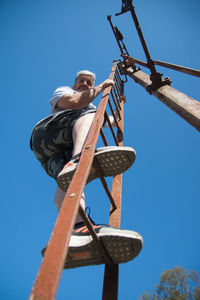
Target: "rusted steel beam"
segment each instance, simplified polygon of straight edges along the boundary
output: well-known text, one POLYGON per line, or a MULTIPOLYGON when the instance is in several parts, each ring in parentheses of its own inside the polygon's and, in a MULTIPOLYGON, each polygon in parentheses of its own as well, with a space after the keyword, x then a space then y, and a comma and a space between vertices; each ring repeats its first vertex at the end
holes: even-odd
POLYGON ((117 34, 116 35, 116 31, 111 21, 111 15, 110 15, 106 17, 108 18, 107 19, 109 22, 113 31, 115 37, 119 47, 122 54, 124 54, 123 48, 122 47, 120 43, 120 39, 119 41, 117 34))
MULTIPOLYGON (((118 280, 119 266, 116 264, 110 265, 112 266, 105 265, 104 282, 102 300, 117 300, 118 298, 118 280)), ((112 195, 115 200, 115 202, 117 209, 113 210, 113 209, 111 205, 110 212, 109 225, 118 228, 120 228, 121 220, 121 213, 122 191, 122 174, 119 174, 113 178, 112 193, 112 195)), ((121 107, 121 118, 118 123, 120 128, 118 131, 117 135, 119 142, 119 146, 123 146, 123 139, 121 139, 121 133, 123 136, 124 128, 124 104, 122 100, 121 107)), ((122 81, 121 91, 122 89, 122 97, 124 90, 124 85, 122 81)))
POLYGON ((116 75, 115 73, 114 81, 115 80, 117 87, 119 91, 120 96, 121 95, 121 91, 120 88, 121 90, 120 84, 121 86, 121 83, 119 79, 116 75))
MULTIPOLYGON (((197 77, 200 77, 200 71, 195 69, 190 68, 178 65, 170 63, 157 60, 153 60, 154 64, 157 65, 171 69, 197 77)), ((134 66, 135 69, 135 63, 143 66, 147 68, 148 68, 148 64, 147 63, 137 59, 131 57, 126 55, 122 55, 122 56, 126 61, 126 67, 134 66)))
POLYGON ((119 109, 121 109, 120 104, 120 100, 119 102, 120 96, 121 95, 117 95, 117 93, 115 89, 113 89, 115 96, 116 100, 118 104, 119 109))
POLYGON ((104 280, 103 291, 102 300, 117 300, 118 298, 118 282, 119 266, 116 264, 114 264, 110 266, 106 265, 105 266, 104 280))
MULTIPOLYGON (((111 89, 111 87, 107 87, 104 91, 101 102, 100 102, 85 144, 83 149, 79 164, 66 194, 61 208, 47 248, 33 288, 29 300, 54 300, 55 298, 60 278, 63 269, 67 254, 69 241, 80 205, 80 200, 92 165, 95 148, 99 135, 101 126, 102 126, 104 118, 104 114, 111 89)), ((116 61, 113 64, 111 73, 109 79, 113 80, 116 68, 116 61)))
POLYGON ((119 98, 120 96, 120 92, 117 82, 114 87, 114 91, 115 89, 119 98))
POLYGON ((198 70, 197 70, 190 68, 186 67, 173 64, 161 61, 155 60, 154 59, 154 63, 157 65, 168 68, 181 72, 188 74, 193 76, 200 77, 200 71, 198 70))
POLYGON ((119 119, 121 118, 120 113, 121 106, 120 108, 119 105, 117 101, 116 101, 112 92, 111 90, 111 93, 112 99, 115 105, 116 109, 117 110, 119 119))
MULTIPOLYGON (((186 121, 195 128, 199 131, 200 131, 200 102, 171 87, 167 85, 165 85, 152 92, 152 94, 170 108, 186 121)), ((138 83, 146 89, 151 83, 150 76, 144 72, 140 71, 133 72, 132 68, 128 68, 126 71, 127 76, 128 75, 138 83)))
MULTIPOLYGON (((115 203, 117 207, 117 210, 113 211, 112 206, 110 209, 110 214, 109 225, 115 227, 120 228, 121 220, 121 211, 122 191, 122 174, 119 174, 113 178, 112 193, 114 200, 115 198, 115 203)), ((119 146, 123 146, 124 125, 124 103, 122 100, 121 105, 121 118, 118 122, 119 128, 117 131, 117 137, 119 144, 119 146)), ((122 89, 122 97, 124 94, 124 85, 122 81, 121 85, 122 89)))
POLYGON ((93 165, 95 169, 98 174, 99 177, 105 190, 110 201, 113 209, 114 211, 116 208, 116 207, 113 196, 112 195, 105 179, 103 175, 103 173, 99 164, 97 160, 97 159, 94 158, 93 165))
POLYGON ((105 117, 107 121, 109 126, 114 140, 117 146, 119 146, 119 144, 116 136, 114 130, 112 126, 108 115, 106 111, 105 112, 105 117))
POLYGON ((119 129, 120 128, 117 121, 113 108, 111 104, 110 100, 109 98, 108 102, 111 112, 116 124, 116 127, 119 129))
POLYGON ((161 81, 160 74, 156 71, 155 66, 152 59, 151 58, 149 51, 147 47, 147 45, 142 32, 141 27, 138 20, 137 15, 136 15, 134 7, 132 3, 132 0, 126 0, 127 3, 131 14, 139 37, 145 54, 147 59, 149 69, 150 69, 152 77, 155 81, 161 81))
POLYGON ((101 128, 100 132, 104 145, 107 146, 109 145, 106 138, 102 128, 101 128))
POLYGON ((120 93, 122 96, 123 91, 122 90, 122 80, 119 74, 118 68, 117 67, 115 77, 118 78, 118 81, 120 89, 120 93))

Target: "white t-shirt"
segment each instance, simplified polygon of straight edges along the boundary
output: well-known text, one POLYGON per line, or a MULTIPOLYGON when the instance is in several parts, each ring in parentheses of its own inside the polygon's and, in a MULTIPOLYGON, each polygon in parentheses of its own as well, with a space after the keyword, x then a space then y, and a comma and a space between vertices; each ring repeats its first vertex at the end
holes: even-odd
MULTIPOLYGON (((73 109, 63 109, 56 107, 56 105, 60 98, 64 95, 72 95, 77 93, 77 91, 76 91, 71 88, 67 86, 63 86, 59 87, 54 91, 53 98, 50 99, 50 106, 51 114, 53 114, 60 111, 64 110, 69 111, 73 109)), ((96 108, 91 102, 86 108, 96 108)))

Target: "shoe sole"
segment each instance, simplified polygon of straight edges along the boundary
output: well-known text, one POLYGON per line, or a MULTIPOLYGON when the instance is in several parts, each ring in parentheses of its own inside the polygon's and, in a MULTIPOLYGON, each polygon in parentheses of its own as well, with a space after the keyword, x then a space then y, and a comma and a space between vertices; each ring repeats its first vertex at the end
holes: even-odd
MULTIPOLYGON (((130 147, 129 147, 107 146, 109 147, 98 148, 95 152, 94 156, 97 160, 101 168, 104 177, 114 176, 122 173, 126 171, 134 162, 136 157, 136 153, 134 149, 130 147)), ((61 171, 59 175, 58 174, 57 182, 58 186, 64 191, 67 191, 68 188, 76 169, 76 166, 72 166, 71 169, 61 171)), ((87 182, 88 183, 95 179, 99 177, 96 171, 95 171, 90 174, 89 174, 87 182)))
MULTIPOLYGON (((140 252, 142 248, 142 237, 138 233, 131 231, 131 236, 123 236, 118 235, 98 234, 98 235, 114 264, 118 264, 125 263, 129 261, 134 259, 140 252)), ((87 244, 83 246, 79 247, 69 247, 69 251, 64 267, 64 269, 74 268, 87 266, 94 265, 105 264, 104 259, 100 255, 98 249, 95 244, 91 236, 87 236, 87 244), (90 237, 90 242, 88 241, 90 237)), ((78 244, 78 238, 77 241, 78 244)))

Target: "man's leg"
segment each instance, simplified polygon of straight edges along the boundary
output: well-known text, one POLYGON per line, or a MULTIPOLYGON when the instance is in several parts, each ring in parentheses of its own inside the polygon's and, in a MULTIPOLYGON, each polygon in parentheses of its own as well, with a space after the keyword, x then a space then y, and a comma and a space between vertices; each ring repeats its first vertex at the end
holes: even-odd
MULTIPOLYGON (((62 191, 58 186, 55 194, 55 202, 58 212, 59 212, 63 201, 65 196, 66 192, 62 191)), ((84 193, 81 197, 81 201, 80 203, 83 209, 85 210, 85 198, 84 193)), ((79 214, 78 215, 76 221, 76 223, 82 222, 82 220, 79 214)))
MULTIPOLYGON (((122 173, 126 171, 134 162, 136 154, 134 149, 130 147, 109 146, 96 149, 94 155, 98 162, 101 168, 104 177, 112 177, 122 173)), ((72 179, 75 171, 79 162, 79 155, 82 150, 90 128, 94 117, 93 112, 82 117, 77 120, 72 131, 73 141, 74 142, 73 149, 71 153, 73 152, 71 161, 67 163, 57 176, 57 185, 66 192, 72 179)), ((95 168, 91 168, 87 181, 88 183, 95 179, 99 177, 99 175, 95 168)))
POLYGON ((79 118, 76 122, 73 128, 72 134, 74 146, 73 148, 72 157, 80 153, 82 150, 86 139, 90 128, 95 115, 95 113, 89 113, 79 118))
MULTIPOLYGON (((95 115, 95 113, 89 113, 79 118, 76 122, 73 128, 72 134, 74 146, 73 148, 72 157, 80 153, 81 152, 88 134, 90 128, 95 115)), ((55 200, 56 206, 59 212, 60 209, 65 196, 66 192, 62 191, 58 186, 56 192, 55 196, 55 200)), ((81 205, 85 210, 85 199, 84 192, 81 197, 81 205)), ((82 221, 82 220, 79 214, 79 212, 77 216, 76 223, 78 223, 82 221)))

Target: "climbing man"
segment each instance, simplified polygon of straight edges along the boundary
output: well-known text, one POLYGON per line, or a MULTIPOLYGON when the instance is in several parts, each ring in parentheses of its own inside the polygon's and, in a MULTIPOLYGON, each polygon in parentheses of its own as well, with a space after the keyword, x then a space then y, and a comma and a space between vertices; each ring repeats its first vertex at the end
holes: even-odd
MULTIPOLYGON (((53 96, 50 100, 51 115, 37 123, 33 130, 31 138, 31 148, 47 174, 56 179, 58 185, 55 196, 55 201, 58 211, 60 210, 65 194, 78 164, 84 144, 96 112, 96 108, 92 103, 95 98, 106 88, 110 86, 113 87, 115 83, 113 80, 107 79, 95 87, 95 74, 87 70, 83 70, 77 73, 73 87, 63 86, 56 89, 53 96)), ((105 225, 100 225, 94 227, 97 234, 101 239, 115 263, 125 262, 137 256, 142 247, 142 237, 137 233, 133 231, 122 230, 105 225), (116 243, 116 242, 121 245, 116 252, 116 243)), ((92 238, 86 229, 80 215, 78 215, 76 221, 69 245, 69 251, 65 267, 68 268, 103 263, 102 259, 93 244, 92 238)), ((110 146, 97 149, 94 154, 102 170, 104 176, 114 176, 127 170, 133 163, 135 159, 135 153, 134 149, 127 147, 110 146)), ((87 183, 98 177, 94 168, 91 168, 87 183)), ((83 193, 81 200, 81 205, 85 210, 85 197, 83 193)), ((111 126, 116 126, 114 118, 110 116, 111 126)))

